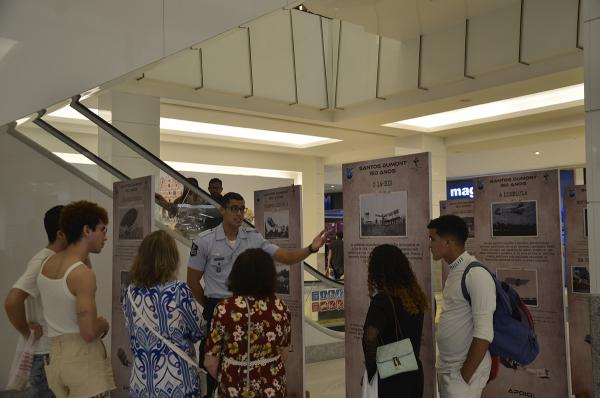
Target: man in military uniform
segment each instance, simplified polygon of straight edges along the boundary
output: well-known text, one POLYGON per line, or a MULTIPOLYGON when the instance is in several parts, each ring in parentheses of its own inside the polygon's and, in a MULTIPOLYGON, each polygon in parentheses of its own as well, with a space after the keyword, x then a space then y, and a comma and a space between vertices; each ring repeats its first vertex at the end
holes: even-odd
MULTIPOLYGON (((238 255, 249 248, 261 248, 272 256, 275 261, 286 264, 294 264, 302 261, 312 253, 316 253, 325 241, 325 230, 321 231, 306 248, 288 249, 280 248, 264 239, 262 235, 254 229, 242 226, 246 210, 244 198, 236 192, 230 192, 223 196, 220 211, 223 217, 223 222, 215 228, 203 232, 193 241, 187 271, 187 282, 191 289, 196 300, 204 307, 203 316, 210 326, 214 308, 221 299, 232 296, 227 287, 227 282, 229 274, 238 255), (200 283, 200 279, 204 279, 204 289, 200 283)), ((208 387, 207 396, 211 397, 217 382, 208 375, 208 387)), ((203 357, 203 344, 200 351, 203 357)))

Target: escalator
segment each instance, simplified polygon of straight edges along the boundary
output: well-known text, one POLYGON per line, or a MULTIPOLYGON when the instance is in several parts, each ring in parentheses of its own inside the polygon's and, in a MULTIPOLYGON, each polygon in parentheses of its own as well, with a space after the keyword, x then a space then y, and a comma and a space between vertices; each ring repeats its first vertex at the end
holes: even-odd
MULTIPOLYGON (((199 233, 214 226, 215 221, 219 215, 218 204, 208 193, 190 182, 181 174, 80 102, 78 97, 74 97, 69 106, 100 128, 102 132, 94 134, 65 134, 48 122, 41 112, 37 118, 19 125, 14 124, 7 129, 9 134, 82 179, 112 198, 112 183, 154 174, 156 183, 155 189, 156 195, 154 218, 155 226, 168 232, 181 244, 191 247, 191 240, 199 233), (178 188, 182 186, 193 196, 193 200, 186 200, 181 204, 174 206, 160 194, 160 184, 165 181, 177 182, 178 188)), ((343 283, 329 278, 307 263, 304 263, 304 303, 306 324, 329 337, 340 340, 344 339, 343 283)), ((248 226, 253 226, 246 221, 248 226)))

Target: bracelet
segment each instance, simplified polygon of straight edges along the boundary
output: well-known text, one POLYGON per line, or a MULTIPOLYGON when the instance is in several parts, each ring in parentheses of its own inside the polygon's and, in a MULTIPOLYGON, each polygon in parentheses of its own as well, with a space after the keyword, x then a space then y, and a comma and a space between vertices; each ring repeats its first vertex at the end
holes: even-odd
POLYGON ((307 248, 311 254, 315 253, 319 251, 319 249, 313 251, 312 248, 312 243, 308 245, 307 248))

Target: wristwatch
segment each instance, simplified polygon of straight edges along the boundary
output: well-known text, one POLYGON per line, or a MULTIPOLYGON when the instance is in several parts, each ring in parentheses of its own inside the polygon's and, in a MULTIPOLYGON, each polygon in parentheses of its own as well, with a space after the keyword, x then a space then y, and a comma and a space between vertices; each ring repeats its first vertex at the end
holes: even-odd
POLYGON ((312 243, 308 245, 307 248, 311 254, 315 253, 319 251, 319 249, 313 250, 312 249, 312 243))

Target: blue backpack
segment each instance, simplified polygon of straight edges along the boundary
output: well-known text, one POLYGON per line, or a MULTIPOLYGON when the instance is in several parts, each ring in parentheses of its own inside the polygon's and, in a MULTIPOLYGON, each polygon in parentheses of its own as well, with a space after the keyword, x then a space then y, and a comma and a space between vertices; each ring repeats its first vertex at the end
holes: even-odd
POLYGON ((523 365, 532 363, 539 353, 539 346, 535 332, 532 317, 527 307, 513 288, 505 282, 499 281, 491 271, 479 262, 473 262, 466 267, 462 275, 461 286, 463 295, 470 305, 471 301, 466 285, 466 275, 473 267, 483 267, 492 277, 496 287, 496 307, 493 318, 494 337, 489 349, 491 355, 498 357, 502 360, 506 360, 523 365))

